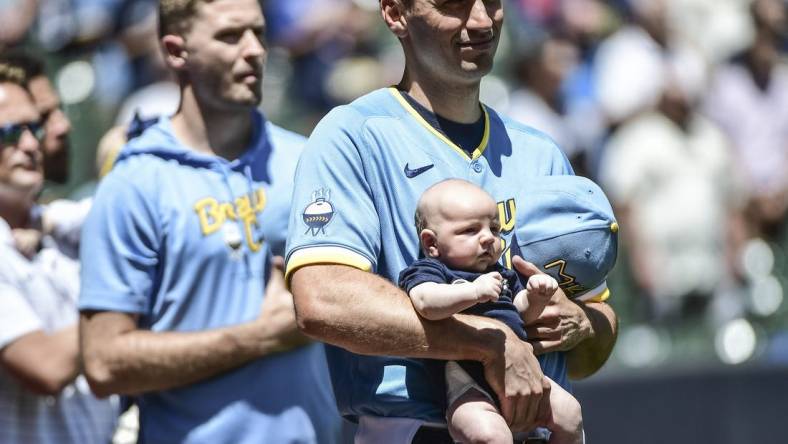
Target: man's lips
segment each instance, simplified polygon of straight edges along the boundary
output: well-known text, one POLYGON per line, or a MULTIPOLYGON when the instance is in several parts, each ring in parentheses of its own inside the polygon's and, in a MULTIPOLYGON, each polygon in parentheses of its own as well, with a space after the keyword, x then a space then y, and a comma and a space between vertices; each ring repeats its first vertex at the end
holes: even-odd
POLYGON ((238 80, 246 84, 252 84, 257 83, 261 80, 262 76, 260 72, 254 71, 246 71, 238 74, 236 77, 238 80))
POLYGON ((459 45, 461 48, 476 49, 486 49, 492 46, 495 37, 491 36, 489 38, 477 39, 465 42, 460 42, 459 45))
POLYGON ((36 164, 30 161, 25 161, 27 162, 17 162, 11 165, 12 170, 13 169, 21 169, 25 170, 32 171, 36 169, 36 164))

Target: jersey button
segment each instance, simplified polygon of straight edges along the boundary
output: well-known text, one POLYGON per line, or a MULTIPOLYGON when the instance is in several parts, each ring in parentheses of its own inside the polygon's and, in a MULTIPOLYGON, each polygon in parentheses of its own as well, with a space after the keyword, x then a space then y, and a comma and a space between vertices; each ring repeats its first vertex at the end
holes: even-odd
POLYGON ((477 173, 481 173, 483 170, 484 169, 482 164, 481 163, 477 161, 473 161, 472 164, 472 169, 477 173))

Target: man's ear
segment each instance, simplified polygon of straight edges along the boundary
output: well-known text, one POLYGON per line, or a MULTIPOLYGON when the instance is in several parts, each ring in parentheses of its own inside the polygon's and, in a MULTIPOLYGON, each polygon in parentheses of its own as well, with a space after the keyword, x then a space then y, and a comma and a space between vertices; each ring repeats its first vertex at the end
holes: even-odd
POLYGON ((181 70, 185 66, 188 55, 185 45, 185 41, 183 37, 175 34, 168 34, 161 37, 161 42, 164 49, 166 62, 169 67, 177 72, 181 70))
POLYGON ((407 34, 407 23, 404 14, 405 7, 402 2, 402 0, 381 0, 381 14, 385 23, 390 30, 394 34, 399 38, 404 38, 407 34))
POLYGON ((419 234, 422 247, 425 253, 428 257, 437 258, 440 254, 437 245, 437 235, 433 230, 429 229, 423 229, 419 234))

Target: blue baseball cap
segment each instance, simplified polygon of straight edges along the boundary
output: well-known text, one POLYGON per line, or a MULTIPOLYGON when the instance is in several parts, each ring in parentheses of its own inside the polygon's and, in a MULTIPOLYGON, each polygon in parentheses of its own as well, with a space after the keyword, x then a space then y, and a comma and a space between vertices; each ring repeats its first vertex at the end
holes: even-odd
POLYGON ((517 204, 515 236, 520 255, 556 279, 567 296, 576 300, 605 301, 609 296, 606 280, 616 261, 618 241, 618 226, 610 203, 600 187, 590 180, 581 176, 565 175, 539 177, 529 180, 517 197, 517 204))

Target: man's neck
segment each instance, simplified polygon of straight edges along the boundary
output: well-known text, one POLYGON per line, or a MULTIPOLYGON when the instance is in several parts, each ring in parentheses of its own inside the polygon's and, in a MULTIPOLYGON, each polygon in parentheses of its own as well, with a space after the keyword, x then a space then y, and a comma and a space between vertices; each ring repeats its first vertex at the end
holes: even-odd
POLYGON ((30 220, 31 209, 33 205, 34 193, 15 189, 10 186, 4 184, 0 184, 0 218, 4 220, 12 228, 22 228, 27 227, 30 220))
POLYGON ((397 88, 406 92, 424 107, 443 118, 460 123, 472 123, 477 121, 481 115, 479 96, 479 83, 463 85, 449 85, 437 79, 432 79, 425 75, 419 76, 407 71, 397 88))
POLYGON ((172 119, 173 130, 177 138, 186 145, 201 153, 219 156, 229 160, 233 160, 239 157, 246 149, 252 136, 252 109, 225 110, 217 111, 199 103, 188 87, 182 89, 182 97, 179 109, 172 119))

